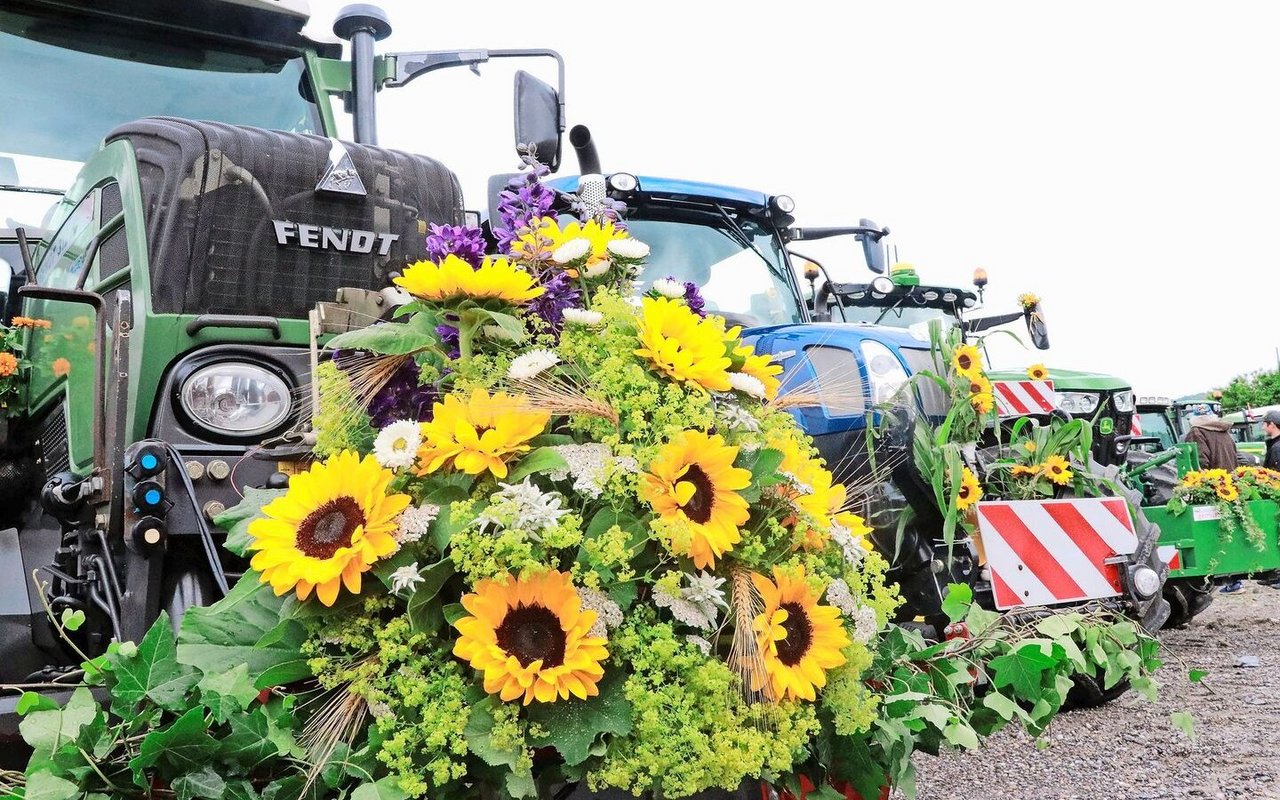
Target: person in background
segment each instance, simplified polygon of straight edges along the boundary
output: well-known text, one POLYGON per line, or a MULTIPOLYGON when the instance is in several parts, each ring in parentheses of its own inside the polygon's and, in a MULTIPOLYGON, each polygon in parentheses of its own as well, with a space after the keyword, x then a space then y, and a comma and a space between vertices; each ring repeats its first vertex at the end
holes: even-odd
POLYGON ((1280 411, 1270 410, 1263 416, 1262 427, 1266 443, 1266 448, 1263 467, 1272 470, 1280 470, 1280 411))
POLYGON ((1230 434, 1231 424, 1212 412, 1206 404, 1196 406, 1190 419, 1190 428, 1183 441, 1196 444, 1198 448, 1198 462, 1200 470, 1217 469, 1234 470, 1238 463, 1237 450, 1233 439, 1230 434))

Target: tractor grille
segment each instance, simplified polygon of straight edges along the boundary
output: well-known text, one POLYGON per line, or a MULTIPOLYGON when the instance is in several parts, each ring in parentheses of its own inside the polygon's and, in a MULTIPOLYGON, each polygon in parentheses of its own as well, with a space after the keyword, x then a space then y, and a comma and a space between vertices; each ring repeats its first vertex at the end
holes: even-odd
POLYGON ((154 310, 161 313, 265 315, 300 318, 319 301, 332 301, 339 286, 379 289, 389 284, 392 272, 424 257, 428 225, 461 222, 461 191, 454 175, 433 159, 369 146, 345 144, 345 150, 366 191, 364 195, 317 192, 315 188, 329 167, 334 141, 321 137, 215 123, 153 117, 123 126, 109 134, 108 140, 128 140, 133 146, 142 183, 154 310), (375 241, 372 252, 352 252, 348 246, 302 247, 299 235, 278 244, 275 220, 312 230, 362 231, 396 237, 385 256, 375 241))
POLYGON ((60 404, 48 413, 38 427, 39 449, 42 471, 41 480, 42 484, 50 476, 69 469, 68 433, 65 402, 60 404))

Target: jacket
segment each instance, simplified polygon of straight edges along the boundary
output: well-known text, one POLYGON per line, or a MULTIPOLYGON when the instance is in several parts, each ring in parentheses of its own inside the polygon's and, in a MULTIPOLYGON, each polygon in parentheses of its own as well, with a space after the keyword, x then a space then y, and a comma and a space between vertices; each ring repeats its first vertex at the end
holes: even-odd
POLYGON ((1199 469, 1218 469, 1233 470, 1237 465, 1237 453, 1234 441, 1229 432, 1231 428, 1231 423, 1213 415, 1201 415, 1192 418, 1185 441, 1194 443, 1199 447, 1199 469))
POLYGON ((1266 449, 1263 466, 1268 469, 1280 471, 1280 435, 1279 436, 1266 440, 1266 449))

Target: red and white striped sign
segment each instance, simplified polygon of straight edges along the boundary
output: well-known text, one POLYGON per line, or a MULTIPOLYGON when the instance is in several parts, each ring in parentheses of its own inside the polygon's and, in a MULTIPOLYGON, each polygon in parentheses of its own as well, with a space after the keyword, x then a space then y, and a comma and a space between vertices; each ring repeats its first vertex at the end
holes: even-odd
POLYGON ((1176 546, 1170 545, 1163 545, 1157 547, 1157 552, 1161 560, 1168 566, 1170 570, 1180 569, 1182 565, 1181 562, 1180 552, 1176 546))
POLYGON ((1122 595, 1120 565, 1104 563, 1113 556, 1133 554, 1139 544, 1126 500, 1117 497, 1034 501, 994 501, 977 503, 977 517, 991 577, 996 606, 1001 610, 1026 605, 1052 605, 1122 595))
POLYGON ((1041 381, 1026 380, 1022 381, 993 381, 993 395, 997 412, 1000 417, 1015 417, 1031 415, 1043 415, 1051 413, 1057 406, 1058 401, 1052 381, 1041 381))
POLYGON ((1134 412, 1131 419, 1131 435, 1134 437, 1141 437, 1142 433, 1140 415, 1134 412))

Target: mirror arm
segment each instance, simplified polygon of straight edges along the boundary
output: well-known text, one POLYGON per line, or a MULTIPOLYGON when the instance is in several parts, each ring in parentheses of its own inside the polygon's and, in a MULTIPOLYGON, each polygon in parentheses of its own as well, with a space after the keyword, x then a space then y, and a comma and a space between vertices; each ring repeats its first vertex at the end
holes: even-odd
POLYGON ((833 282, 829 273, 823 264, 816 259, 788 248, 787 253, 812 263, 819 269, 825 280, 823 285, 819 289, 814 298, 814 306, 811 310, 815 317, 815 321, 824 321, 818 319, 819 314, 827 317, 826 321, 830 321, 829 313, 826 309, 828 295, 834 298, 837 306, 841 312, 842 322, 847 319, 840 294, 832 291, 833 282), (820 298, 824 307, 820 313, 818 307, 820 298))
POLYGON ((475 50, 410 52, 389 54, 384 58, 393 59, 392 77, 385 81, 384 85, 389 88, 401 88, 418 76, 440 69, 466 65, 476 72, 479 65, 495 58, 521 58, 548 57, 556 60, 558 73, 559 117, 559 130, 564 131, 566 127, 565 94, 565 71, 563 58, 557 51, 546 49, 473 49, 475 50))
POLYGON ((808 241, 847 235, 860 235, 869 236, 877 241, 890 233, 888 228, 856 227, 836 227, 804 228, 794 227, 787 229, 788 241, 808 241))

